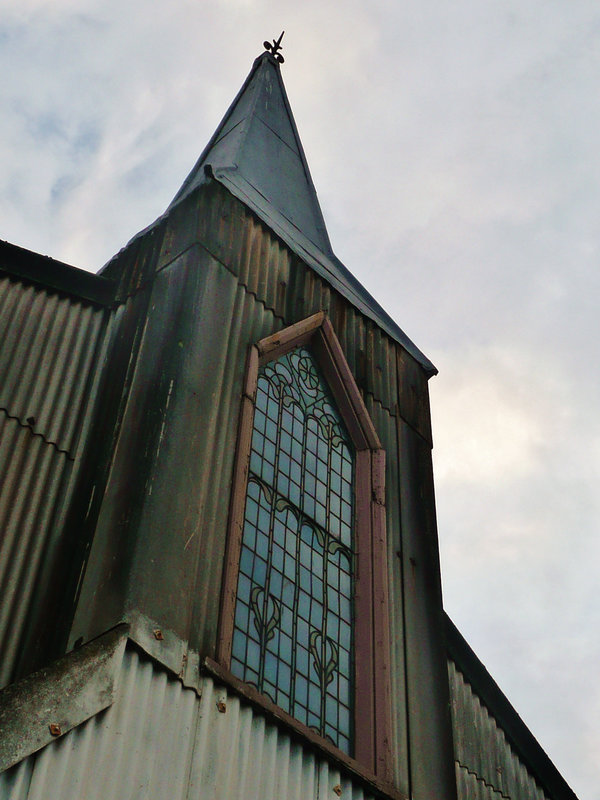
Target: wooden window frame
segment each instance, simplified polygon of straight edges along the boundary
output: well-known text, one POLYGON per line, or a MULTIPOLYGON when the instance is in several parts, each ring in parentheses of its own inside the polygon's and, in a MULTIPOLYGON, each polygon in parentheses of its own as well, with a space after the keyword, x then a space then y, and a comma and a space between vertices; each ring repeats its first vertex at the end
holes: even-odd
MULTIPOLYGON (((307 345, 315 356, 356 449, 355 486, 355 543, 356 549, 354 607, 354 755, 350 757, 314 733, 281 709, 276 716, 313 743, 321 739, 323 749, 337 760, 398 797, 391 789, 391 737, 389 605, 385 511, 385 454, 334 330, 324 311, 320 312, 260 341, 250 348, 243 391, 228 527, 221 600, 220 620, 215 663, 207 659, 207 667, 238 691, 243 683, 229 672, 233 634, 239 564, 244 525, 244 517, 259 366, 278 358, 297 346, 307 345)), ((245 695, 268 710, 274 705, 250 686, 245 695)))

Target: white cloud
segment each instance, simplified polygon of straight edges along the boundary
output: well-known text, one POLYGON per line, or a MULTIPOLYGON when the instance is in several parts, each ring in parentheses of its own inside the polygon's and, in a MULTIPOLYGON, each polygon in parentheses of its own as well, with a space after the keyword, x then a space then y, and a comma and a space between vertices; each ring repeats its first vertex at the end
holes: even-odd
POLYGON ((433 423, 435 446, 435 472, 437 481, 443 483, 464 483, 476 491, 478 486, 501 485, 526 479, 537 466, 542 454, 544 420, 540 419, 539 394, 541 387, 529 381, 530 368, 520 354, 492 347, 488 348, 471 348, 444 358, 442 373, 432 385, 433 397, 433 423))
POLYGON ((438 513, 448 609, 516 705, 582 795, 596 792, 597 731, 590 720, 600 701, 595 690, 598 648, 597 572, 600 561, 600 424, 596 418, 600 401, 598 316, 600 183, 598 68, 600 64, 600 10, 584 0, 544 0, 446 4, 433 0, 408 5, 379 0, 369 4, 308 0, 304 3, 239 0, 142 4, 136 0, 26 0, 1 4, 0 67, 7 78, 0 87, 0 237, 94 270, 165 209, 215 128, 266 39, 286 30, 284 77, 336 252, 441 369, 432 384, 438 513))

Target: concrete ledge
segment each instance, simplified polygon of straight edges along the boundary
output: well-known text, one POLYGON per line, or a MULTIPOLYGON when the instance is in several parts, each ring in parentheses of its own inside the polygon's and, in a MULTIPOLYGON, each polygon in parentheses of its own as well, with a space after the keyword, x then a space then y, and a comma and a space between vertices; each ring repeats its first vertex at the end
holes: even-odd
POLYGON ((0 772, 7 769, 111 705, 115 698, 117 681, 128 635, 128 626, 120 625, 41 670, 0 691, 0 772))

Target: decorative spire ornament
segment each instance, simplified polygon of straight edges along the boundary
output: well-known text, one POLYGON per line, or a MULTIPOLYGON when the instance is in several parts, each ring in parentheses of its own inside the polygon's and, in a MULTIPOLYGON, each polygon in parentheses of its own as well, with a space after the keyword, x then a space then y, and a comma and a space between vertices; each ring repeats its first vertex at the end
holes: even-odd
POLYGON ((273 39, 273 42, 265 41, 264 44, 265 49, 270 52, 273 56, 280 64, 284 62, 284 57, 277 51, 281 50, 281 42, 284 34, 284 30, 281 34, 277 40, 273 39))

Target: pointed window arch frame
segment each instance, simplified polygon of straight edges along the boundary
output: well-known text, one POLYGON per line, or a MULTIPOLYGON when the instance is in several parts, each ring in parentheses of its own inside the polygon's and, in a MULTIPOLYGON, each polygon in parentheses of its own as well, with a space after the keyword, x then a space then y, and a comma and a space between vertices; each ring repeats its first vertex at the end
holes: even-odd
MULTIPOLYGON (((387 784, 392 780, 391 767, 390 642, 386 528, 385 517, 385 454, 332 325, 324 311, 312 316, 261 340, 250 348, 243 391, 230 508, 222 589, 220 620, 216 655, 218 668, 224 676, 230 667, 237 589, 257 385, 260 366, 281 356, 297 346, 306 345, 315 357, 354 445, 356 454, 355 479, 355 545, 356 551, 354 597, 354 728, 355 732, 353 757, 349 757, 323 739, 324 748, 365 776, 387 784)), ((278 717, 313 741, 319 737, 284 711, 279 710, 278 717)))

